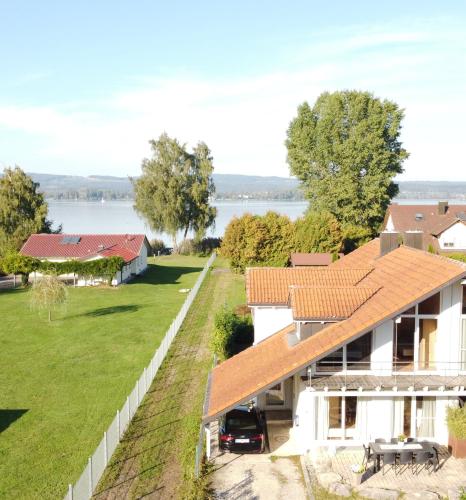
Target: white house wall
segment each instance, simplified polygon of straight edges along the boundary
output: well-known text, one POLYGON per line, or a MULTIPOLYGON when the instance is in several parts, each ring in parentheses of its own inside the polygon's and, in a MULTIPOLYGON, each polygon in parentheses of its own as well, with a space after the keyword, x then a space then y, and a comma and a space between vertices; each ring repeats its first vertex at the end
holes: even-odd
POLYGON ((437 369, 447 368, 445 375, 454 374, 453 370, 459 367, 455 364, 459 362, 459 350, 461 322, 462 296, 462 290, 461 283, 459 282, 444 288, 441 292, 441 311, 438 318, 437 333, 436 351, 437 369))
POLYGON ((373 336, 372 340, 373 348, 371 356, 371 368, 374 372, 374 374, 385 375, 389 375, 391 369, 393 354, 393 320, 388 320, 373 331, 373 336))
POLYGON ((466 250, 466 224, 461 222, 457 222, 449 228, 444 231, 438 238, 439 244, 441 249, 450 250, 466 250), (453 246, 445 246, 446 243, 453 243, 453 246))
POLYGON ((252 308, 252 314, 254 326, 254 344, 258 343, 270 336, 276 333, 293 322, 292 311, 286 307, 264 307, 256 306, 252 308))

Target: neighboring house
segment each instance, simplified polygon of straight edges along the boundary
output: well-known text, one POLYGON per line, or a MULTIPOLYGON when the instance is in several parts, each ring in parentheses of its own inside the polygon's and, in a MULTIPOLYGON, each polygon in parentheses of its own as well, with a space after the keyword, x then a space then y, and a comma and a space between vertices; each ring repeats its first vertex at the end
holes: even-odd
MULTIPOLYGON (((59 262, 74 260, 86 261, 115 256, 121 257, 125 262, 123 269, 112 278, 112 285, 117 285, 145 271, 147 267, 147 257, 150 253, 150 245, 145 235, 141 234, 32 234, 23 246, 20 253, 46 261, 59 262)), ((99 276, 87 277, 79 276, 76 283, 78 286, 93 285, 103 282, 108 278, 99 276)), ((75 275, 62 275, 63 278, 75 280, 75 275)), ((40 272, 31 277, 40 277, 40 272)))
MULTIPOLYGON (((333 262, 334 258, 332 253, 292 253, 290 259, 292 267, 300 267, 315 266, 313 267, 328 266, 333 262)), ((342 254, 338 254, 338 259, 344 255, 342 254)))
POLYGON ((445 419, 446 409, 466 396, 466 264, 406 246, 398 247, 398 242, 386 233, 372 241, 325 268, 254 268, 246 271, 247 299, 252 312, 255 330, 255 345, 215 367, 211 372, 209 397, 204 422, 212 421, 239 404, 255 398, 259 410, 272 411, 275 419, 280 411, 290 424, 290 437, 298 453, 304 453, 316 446, 357 445, 378 438, 391 438, 403 434, 447 444, 448 434, 445 419))
POLYGON ((416 233, 421 233, 420 244, 424 250, 428 250, 430 244, 434 251, 443 253, 450 252, 466 252, 466 205, 450 205, 446 202, 440 202, 436 205, 403 205, 393 204, 388 207, 382 229, 386 231, 394 231, 402 233, 406 237, 416 239, 416 233))

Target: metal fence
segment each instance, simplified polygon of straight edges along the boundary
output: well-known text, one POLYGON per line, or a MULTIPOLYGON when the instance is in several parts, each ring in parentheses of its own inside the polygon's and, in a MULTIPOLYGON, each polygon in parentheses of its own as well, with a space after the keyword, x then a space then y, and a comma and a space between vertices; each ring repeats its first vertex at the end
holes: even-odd
POLYGON ((217 256, 213 253, 206 264, 175 319, 169 328, 149 364, 143 371, 121 409, 116 411, 116 415, 93 454, 88 460, 88 462, 81 475, 74 485, 69 485, 68 492, 65 496, 65 500, 82 500, 90 498, 124 433, 151 384, 186 316, 209 269, 217 256))

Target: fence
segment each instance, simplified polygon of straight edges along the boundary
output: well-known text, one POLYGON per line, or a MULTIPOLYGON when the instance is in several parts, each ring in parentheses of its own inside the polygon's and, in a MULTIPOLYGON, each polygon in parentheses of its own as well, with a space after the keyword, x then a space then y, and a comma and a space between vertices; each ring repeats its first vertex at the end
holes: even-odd
POLYGON ((206 264, 186 299, 178 314, 168 330, 149 364, 143 371, 121 409, 116 411, 116 415, 93 454, 89 459, 84 471, 74 485, 69 485, 65 500, 86 500, 90 498, 125 431, 151 384, 186 316, 209 269, 217 256, 213 253, 206 264))

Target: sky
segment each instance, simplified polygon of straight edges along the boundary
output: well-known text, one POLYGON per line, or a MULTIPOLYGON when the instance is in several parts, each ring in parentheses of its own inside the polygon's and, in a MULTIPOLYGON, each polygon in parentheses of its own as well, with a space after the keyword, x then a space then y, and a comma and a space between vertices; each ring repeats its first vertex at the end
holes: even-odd
POLYGON ((341 1, 326 2, 306 1, 158 1, 12 1, 0 0, 0 167, 20 165, 25 171, 74 175, 139 175, 142 158, 150 156, 149 140, 165 132, 191 147, 202 139, 211 148, 217 173, 289 176, 284 143, 287 128, 301 102, 313 103, 321 92, 348 89, 368 90, 378 97, 395 101, 406 111, 401 138, 410 155, 400 180, 466 180, 465 142, 466 90, 466 1, 341 1))

